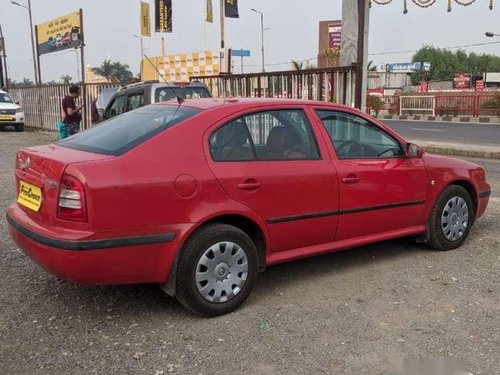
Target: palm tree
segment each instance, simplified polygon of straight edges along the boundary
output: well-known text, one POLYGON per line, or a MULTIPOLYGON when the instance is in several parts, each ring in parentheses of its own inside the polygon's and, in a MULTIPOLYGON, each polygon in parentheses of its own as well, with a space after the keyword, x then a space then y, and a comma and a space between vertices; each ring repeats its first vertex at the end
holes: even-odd
POLYGON ((105 78, 110 82, 115 83, 128 83, 133 79, 133 75, 129 68, 128 64, 123 64, 119 62, 113 62, 110 60, 104 60, 100 67, 92 68, 92 71, 96 74, 105 78))
POLYGON ((109 60, 104 60, 101 65, 100 67, 92 68, 93 73, 94 73, 107 79, 107 80, 112 82, 113 70, 113 63, 109 60))
POLYGON ((66 75, 61 76, 61 83, 66 84, 67 84, 71 83, 72 79, 72 77, 66 74, 66 75))
POLYGON ((377 67, 378 66, 374 65, 374 61, 372 60, 371 60, 368 62, 367 69, 369 71, 377 71, 377 67))
POLYGON ((302 70, 303 66, 303 62, 295 61, 297 60, 292 60, 292 70, 302 70))
POLYGON ((23 86, 27 87, 31 86, 35 86, 34 85, 33 81, 28 78, 23 78, 23 80, 20 85, 23 86))

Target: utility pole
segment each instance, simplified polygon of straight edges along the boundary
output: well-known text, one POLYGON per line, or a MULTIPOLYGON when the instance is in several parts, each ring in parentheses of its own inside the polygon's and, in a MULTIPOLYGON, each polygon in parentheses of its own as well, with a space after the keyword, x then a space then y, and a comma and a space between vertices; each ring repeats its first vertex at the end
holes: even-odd
POLYGON ((2 30, 1 25, 0 26, 0 89, 3 89, 5 86, 8 90, 9 83, 8 80, 8 76, 6 58, 5 41, 2 30))

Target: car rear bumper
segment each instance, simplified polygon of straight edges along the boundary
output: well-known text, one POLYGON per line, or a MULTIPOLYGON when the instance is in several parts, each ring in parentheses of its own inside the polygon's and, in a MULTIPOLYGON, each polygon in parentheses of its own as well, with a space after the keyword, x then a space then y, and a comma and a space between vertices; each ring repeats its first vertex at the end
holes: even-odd
POLYGON ((176 255, 179 244, 178 231, 172 230, 165 234, 107 238, 89 239, 89 232, 82 230, 80 239, 77 231, 71 230, 71 240, 64 229, 47 231, 36 230, 40 227, 14 203, 7 209, 7 217, 9 233, 16 244, 22 250, 35 262, 49 272, 60 278, 84 284, 99 284, 103 285, 116 284, 151 283, 164 283, 167 279, 176 255))

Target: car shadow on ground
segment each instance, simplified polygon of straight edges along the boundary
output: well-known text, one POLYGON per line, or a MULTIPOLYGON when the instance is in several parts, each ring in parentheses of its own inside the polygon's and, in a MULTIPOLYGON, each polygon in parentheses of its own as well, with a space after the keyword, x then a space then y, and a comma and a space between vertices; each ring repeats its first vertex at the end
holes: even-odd
POLYGON ((1 126, 0 129, 0 133, 3 132, 15 132, 15 127, 13 126, 8 125, 4 126, 1 126))
MULTIPOLYGON (((156 285, 150 284, 115 286, 88 286, 75 284, 71 282, 57 279, 47 273, 41 282, 45 284, 41 289, 46 303, 50 303, 55 310, 71 310, 93 318, 106 316, 107 309, 112 309, 114 314, 118 314, 122 317, 127 316, 139 316, 144 313, 153 314, 167 315, 171 318, 181 317, 185 319, 187 314, 195 317, 186 311, 175 299, 168 296, 156 285), (74 310, 76 304, 78 310, 74 310)), ((286 287, 298 286, 306 280, 311 281, 317 279, 319 283, 324 276, 333 273, 340 273, 360 267, 371 267, 376 262, 387 262, 396 257, 413 257, 418 253, 430 251, 423 246, 416 246, 412 238, 402 238, 371 245, 290 262, 270 267, 265 272, 260 274, 250 302, 253 306, 276 294, 276 290, 286 287)), ((38 269, 35 273, 44 272, 38 269)))

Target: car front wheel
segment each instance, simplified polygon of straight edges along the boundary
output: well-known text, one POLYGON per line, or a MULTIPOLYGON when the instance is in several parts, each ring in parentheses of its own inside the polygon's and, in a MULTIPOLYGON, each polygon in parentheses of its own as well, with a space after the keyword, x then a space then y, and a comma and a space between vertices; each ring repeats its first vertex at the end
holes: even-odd
POLYGON ((430 240, 429 245, 433 248, 440 250, 451 250, 460 247, 467 237, 473 220, 473 208, 472 201, 468 193, 463 187, 455 185, 451 185, 446 187, 439 197, 434 206, 429 219, 430 231, 430 240))
POLYGON ((24 124, 15 124, 15 131, 18 132, 23 132, 24 130, 24 124))
POLYGON ((257 251, 254 243, 246 233, 235 227, 223 224, 210 224, 203 227, 192 235, 181 251, 177 270, 176 291, 176 297, 184 306, 197 314, 205 316, 217 316, 231 312, 241 305, 249 295, 256 282, 258 271, 257 251))

